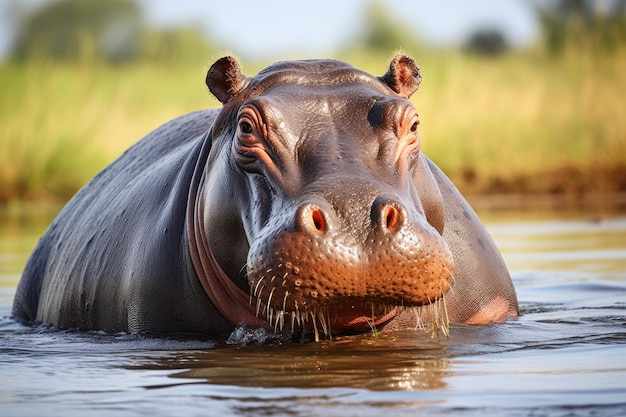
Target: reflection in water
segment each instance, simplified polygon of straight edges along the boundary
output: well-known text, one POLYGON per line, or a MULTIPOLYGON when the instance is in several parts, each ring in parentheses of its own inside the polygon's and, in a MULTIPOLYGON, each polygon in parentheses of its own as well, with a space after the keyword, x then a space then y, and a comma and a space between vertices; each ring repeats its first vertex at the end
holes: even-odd
POLYGON ((344 387, 374 390, 400 390, 441 389, 445 387, 444 378, 450 375, 449 360, 445 357, 444 346, 432 341, 425 333, 407 332, 406 338, 395 332, 391 335, 383 335, 379 341, 373 341, 369 335, 353 336, 318 343, 292 344, 285 346, 248 346, 236 349, 219 349, 185 354, 183 358, 166 358, 147 367, 152 369, 181 368, 186 370, 170 375, 175 378, 198 379, 210 384, 274 388, 288 387, 297 388, 323 388, 344 387), (403 342, 412 341, 410 345, 403 342))
POLYGON ((2 415, 225 415, 355 416, 404 415, 545 415, 553 417, 569 415, 625 415, 626 395, 626 217, 606 217, 601 221, 588 221, 589 216, 567 217, 553 213, 551 218, 541 217, 531 221, 495 214, 487 225, 511 270, 516 285, 523 315, 518 319, 501 325, 485 326, 452 325, 449 338, 432 339, 425 331, 382 332, 377 340, 370 334, 337 338, 319 343, 284 343, 274 339, 264 344, 228 345, 225 340, 178 337, 153 338, 121 333, 54 331, 48 328, 25 328, 8 319, 13 291, 25 260, 47 222, 36 231, 28 228, 37 221, 8 222, 0 217, 0 409, 2 415))
POLYGON ((549 275, 553 277, 550 281, 560 284, 564 282, 598 281, 599 274, 603 281, 623 281, 626 268, 626 247, 625 243, 626 218, 613 218, 601 222, 589 221, 572 221, 554 220, 550 221, 495 225, 489 229, 496 239, 510 269, 519 275, 525 271, 531 272, 538 277, 543 285, 548 284, 545 280, 549 275))

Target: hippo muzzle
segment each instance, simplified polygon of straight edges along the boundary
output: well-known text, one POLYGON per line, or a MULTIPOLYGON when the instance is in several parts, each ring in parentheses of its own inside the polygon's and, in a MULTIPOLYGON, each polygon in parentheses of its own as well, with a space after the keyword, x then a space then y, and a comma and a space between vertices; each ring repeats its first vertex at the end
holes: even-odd
MULTIPOLYGON (((264 314, 270 322, 281 324, 287 314, 287 320, 299 322, 309 318, 320 323, 327 334, 332 330, 364 330, 383 325, 395 316, 397 307, 421 306, 439 300, 449 288, 452 279, 453 261, 448 246, 436 230, 426 222, 424 215, 394 196, 366 193, 351 197, 335 193, 333 197, 341 199, 341 204, 334 204, 317 196, 306 198, 304 202, 285 209, 282 215, 272 221, 260 236, 252 242, 247 261, 247 275, 253 298, 256 302, 257 314, 264 314)), ((360 182, 349 188, 364 191, 364 182, 360 182)))

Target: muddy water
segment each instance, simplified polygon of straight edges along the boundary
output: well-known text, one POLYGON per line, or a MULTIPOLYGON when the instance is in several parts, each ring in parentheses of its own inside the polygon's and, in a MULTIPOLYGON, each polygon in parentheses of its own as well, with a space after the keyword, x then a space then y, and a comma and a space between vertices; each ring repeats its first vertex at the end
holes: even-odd
POLYGON ((516 284, 523 314, 518 320, 495 326, 452 326, 450 338, 434 339, 421 330, 345 337, 319 343, 255 343, 269 335, 245 333, 248 344, 227 345, 223 339, 192 340, 184 338, 148 338, 125 334, 58 332, 43 328, 31 329, 16 324, 8 318, 12 296, 27 255, 50 219, 48 215, 0 216, 0 416, 40 415, 56 416, 87 415, 145 416, 178 415, 400 416, 429 415, 470 416, 508 415, 585 416, 626 416, 626 210, 562 211, 480 212, 504 256, 516 284))

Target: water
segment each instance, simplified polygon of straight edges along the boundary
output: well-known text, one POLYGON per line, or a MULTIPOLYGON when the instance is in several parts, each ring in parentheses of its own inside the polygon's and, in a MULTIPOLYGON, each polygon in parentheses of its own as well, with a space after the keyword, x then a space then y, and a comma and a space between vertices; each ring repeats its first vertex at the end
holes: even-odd
POLYGON ((420 331, 382 333, 379 339, 367 334, 308 344, 269 342, 264 344, 228 345, 222 340, 157 339, 125 334, 59 332, 21 327, 7 318, 14 289, 28 254, 51 217, 41 214, 23 217, 0 215, 0 416, 69 416, 76 415, 157 416, 166 415, 321 416, 404 416, 427 415, 464 416, 626 416, 626 209, 617 210, 490 212, 480 211, 504 256, 517 287, 523 315, 517 320, 494 326, 452 326, 450 338, 435 339, 420 331))

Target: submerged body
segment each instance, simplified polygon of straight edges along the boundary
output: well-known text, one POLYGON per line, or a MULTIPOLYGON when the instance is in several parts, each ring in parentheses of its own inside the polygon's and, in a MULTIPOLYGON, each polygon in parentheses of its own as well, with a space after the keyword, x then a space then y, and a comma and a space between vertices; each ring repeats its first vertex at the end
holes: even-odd
POLYGON ((501 256, 479 219, 448 178, 420 150, 417 112, 408 99, 422 79, 412 59, 398 55, 384 76, 376 78, 344 63, 332 60, 283 62, 272 65, 253 78, 243 76, 236 61, 228 57, 215 62, 206 78, 210 90, 224 105, 222 109, 195 112, 169 122, 148 135, 100 173, 70 201, 40 240, 26 267, 16 293, 12 314, 22 322, 43 322, 57 327, 139 332, 181 332, 223 334, 240 324, 270 328, 322 328, 325 333, 366 330, 372 326, 402 328, 415 326, 416 317, 470 323, 489 323, 517 316, 518 308, 514 288, 501 256))

